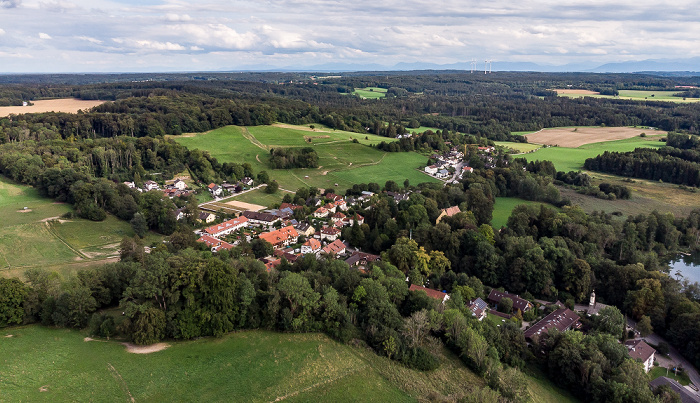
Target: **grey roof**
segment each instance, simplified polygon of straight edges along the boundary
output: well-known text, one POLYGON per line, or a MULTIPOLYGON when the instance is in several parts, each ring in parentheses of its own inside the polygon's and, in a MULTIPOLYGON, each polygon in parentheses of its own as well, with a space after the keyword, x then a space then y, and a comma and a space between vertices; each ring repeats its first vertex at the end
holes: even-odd
POLYGON ((521 298, 515 294, 510 294, 507 292, 501 292, 495 289, 492 289, 488 297, 488 300, 498 304, 502 298, 510 298, 513 302, 513 308, 520 310, 524 313, 526 311, 533 306, 526 300, 521 298))
POLYGON ((477 298, 471 302, 472 305, 476 305, 479 309, 484 310, 487 308, 487 303, 480 298, 477 298))
POLYGON ((561 332, 569 329, 580 320, 579 316, 574 312, 566 308, 560 308, 548 315, 525 331, 524 335, 526 339, 531 339, 533 336, 548 332, 550 329, 555 328, 561 332))
POLYGON ((700 403, 700 398, 697 394, 693 393, 674 380, 664 376, 661 376, 649 382, 649 385, 654 388, 656 388, 662 385, 668 385, 672 390, 680 395, 681 401, 683 403, 700 403))

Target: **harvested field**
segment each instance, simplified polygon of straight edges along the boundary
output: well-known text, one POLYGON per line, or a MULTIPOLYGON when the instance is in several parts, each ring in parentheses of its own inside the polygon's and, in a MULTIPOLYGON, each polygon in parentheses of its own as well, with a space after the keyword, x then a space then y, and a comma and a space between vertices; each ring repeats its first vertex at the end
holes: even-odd
POLYGON ((597 95, 600 93, 598 92, 581 89, 552 89, 552 91, 554 91, 558 94, 567 94, 586 95, 597 95))
POLYGON ((556 145, 562 147, 576 148, 587 144, 626 139, 640 136, 641 132, 650 135, 664 135, 668 133, 664 131, 627 127, 567 127, 561 128, 544 129, 538 132, 526 135, 528 142, 532 143, 550 145, 556 145))
POLYGON ((266 208, 265 206, 239 201, 230 201, 225 203, 231 206, 245 210, 249 210, 256 211, 262 210, 266 208))
POLYGON ((221 211, 227 214, 237 214, 241 213, 244 209, 239 208, 231 206, 226 203, 220 202, 208 202, 199 205, 199 209, 205 211, 213 212, 215 213, 221 211))
POLYGON ((0 107, 0 117, 4 117, 13 114, 40 113, 45 112, 56 112, 77 113, 78 110, 86 110, 102 104, 106 101, 92 100, 66 99, 54 99, 50 100, 42 100, 32 101, 34 105, 28 106, 16 106, 0 107))

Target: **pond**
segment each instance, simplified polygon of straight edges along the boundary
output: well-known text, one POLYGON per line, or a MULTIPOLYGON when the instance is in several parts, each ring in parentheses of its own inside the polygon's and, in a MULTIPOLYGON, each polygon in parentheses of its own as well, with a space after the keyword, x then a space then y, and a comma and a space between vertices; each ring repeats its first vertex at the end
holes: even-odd
POLYGON ((684 278, 689 280, 691 282, 700 282, 700 252, 695 252, 694 254, 688 255, 679 255, 676 259, 669 262, 670 269, 669 274, 674 278, 680 279, 684 278), (682 278, 678 276, 682 276, 682 278))

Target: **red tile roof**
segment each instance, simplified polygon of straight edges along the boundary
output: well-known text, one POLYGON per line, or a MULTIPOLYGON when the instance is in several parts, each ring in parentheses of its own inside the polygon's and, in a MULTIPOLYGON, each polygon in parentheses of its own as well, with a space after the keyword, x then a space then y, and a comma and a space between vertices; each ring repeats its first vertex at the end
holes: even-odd
POLYGON ((435 299, 442 301, 443 301, 445 297, 447 294, 443 292, 436 290, 431 289, 413 284, 409 287, 410 292, 411 291, 425 291, 428 296, 435 299))
POLYGON ((293 226, 288 226, 271 232, 260 234, 259 238, 268 242, 273 245, 277 245, 282 243, 286 241, 291 238, 297 238, 298 234, 296 230, 293 226))
POLYGON ((645 362, 657 351, 650 346, 643 340, 628 340, 624 343, 627 348, 629 356, 633 359, 639 359, 643 362, 645 362))
POLYGON ((230 229, 238 226, 242 226, 248 222, 248 218, 242 216, 240 217, 223 222, 223 223, 211 226, 205 229, 205 232, 211 235, 217 234, 230 229))
POLYGON ((341 240, 335 240, 335 241, 329 244, 325 247, 324 246, 323 250, 325 253, 334 254, 340 253, 341 251, 345 250, 345 246, 341 240))

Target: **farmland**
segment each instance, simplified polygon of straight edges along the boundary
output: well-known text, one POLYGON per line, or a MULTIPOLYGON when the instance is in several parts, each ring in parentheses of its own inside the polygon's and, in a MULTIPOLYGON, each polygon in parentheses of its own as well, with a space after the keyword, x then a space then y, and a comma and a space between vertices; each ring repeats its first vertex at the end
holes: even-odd
POLYGON ((386 97, 387 89, 383 88, 375 87, 368 87, 364 88, 356 88, 352 94, 357 95, 361 98, 366 99, 377 99, 386 97))
MULTIPOLYGON (((149 354, 130 354, 119 342, 91 341, 78 331, 33 326, 4 329, 2 342, 4 354, 0 361, 0 386, 5 400, 12 401, 120 401, 272 401, 281 397, 293 401, 387 401, 397 402, 423 400, 436 393, 457 398, 462 397, 483 386, 484 381, 470 371, 453 355, 445 350, 439 354, 442 365, 436 371, 422 372, 406 368, 363 348, 340 344, 321 334, 286 334, 263 331, 247 331, 228 334, 216 339, 207 338, 185 342, 171 342, 167 349, 149 354)), ((528 386, 534 401, 574 401, 572 397, 545 380, 529 377, 528 386)))
POLYGON ((622 140, 641 136, 642 134, 658 136, 667 134, 667 132, 655 130, 647 128, 627 127, 562 127, 560 128, 554 128, 544 129, 534 133, 526 135, 528 142, 536 144, 552 145, 563 147, 575 148, 583 145, 608 141, 622 140))
POLYGON ((324 189, 334 187, 337 183, 340 190, 350 187, 357 183, 376 182, 382 184, 388 180, 393 180, 401 184, 406 178, 413 184, 436 180, 416 170, 426 163, 426 157, 416 153, 388 153, 366 146, 388 140, 383 137, 346 132, 322 132, 315 136, 310 135, 308 130, 291 129, 287 127, 269 126, 241 127, 230 126, 201 135, 174 137, 176 141, 191 149, 196 148, 209 151, 211 155, 221 162, 248 162, 256 172, 267 169, 271 178, 276 180, 282 188, 294 191, 303 186, 313 186, 324 189), (277 147, 301 147, 312 146, 319 155, 319 169, 270 170, 267 163, 269 159, 269 149, 277 147), (350 141, 354 138, 358 143, 350 141))
POLYGON ((631 100, 648 101, 662 101, 682 103, 690 103, 700 101, 699 98, 684 98, 675 96, 673 95, 682 91, 664 91, 624 90, 620 90, 618 96, 608 95, 602 95, 596 92, 587 90, 563 90, 557 89, 556 91, 559 96, 574 98, 587 97, 602 98, 631 100))
POLYGON ((13 114, 40 113, 47 112, 58 112, 77 113, 78 110, 87 110, 103 103, 106 101, 90 100, 68 99, 53 99, 49 100, 42 100, 32 101, 33 105, 27 106, 10 106, 0 107, 0 117, 4 117, 13 114))
MULTIPOLYGON (((72 210, 69 205, 56 203, 49 199, 41 197, 34 188, 15 184, 5 178, 0 178, 0 215, 3 219, 3 225, 0 229, 0 276, 18 276, 31 267, 41 267, 65 273, 73 272, 79 268, 115 260, 111 259, 118 254, 119 243, 124 236, 134 236, 130 225, 110 215, 104 222, 95 222, 83 219, 53 220, 72 210)), ((151 242, 159 238, 154 235, 149 235, 146 242, 151 242)))
POLYGON ((542 147, 540 144, 528 143, 509 142, 503 141, 494 141, 495 145, 504 147, 512 149, 518 153, 524 153, 536 150, 542 147))

